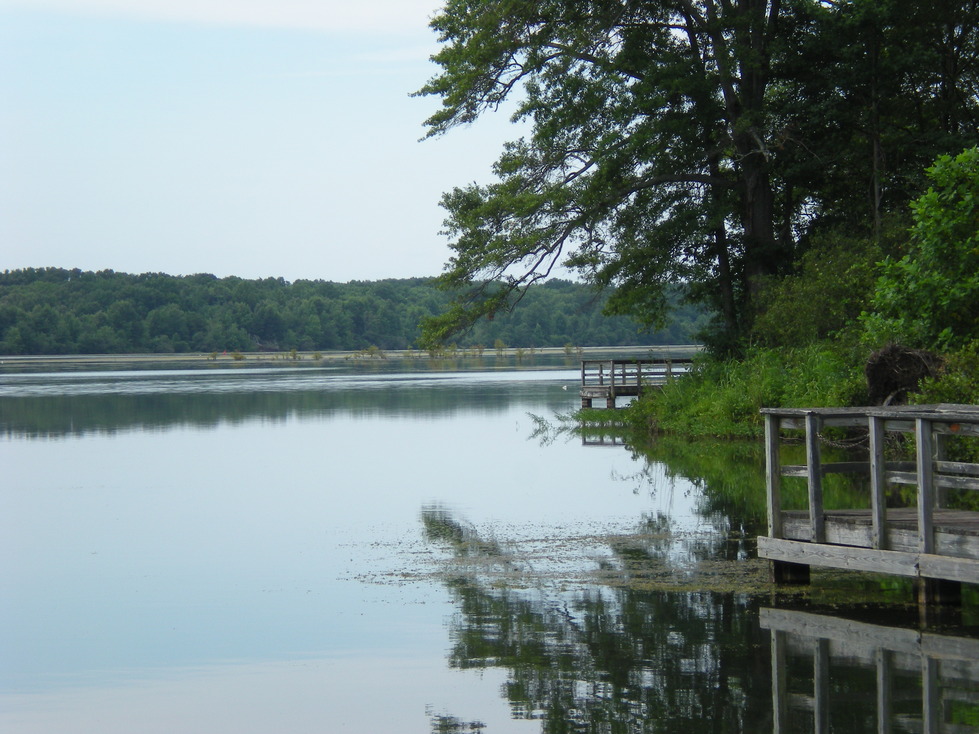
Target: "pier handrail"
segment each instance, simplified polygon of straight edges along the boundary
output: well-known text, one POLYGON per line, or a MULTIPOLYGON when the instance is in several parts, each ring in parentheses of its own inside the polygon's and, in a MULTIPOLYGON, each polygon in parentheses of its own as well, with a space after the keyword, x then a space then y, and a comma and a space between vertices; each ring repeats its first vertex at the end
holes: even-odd
POLYGON ((867 473, 870 477, 871 499, 872 548, 886 550, 884 491, 888 483, 916 485, 919 553, 935 553, 934 512, 942 503, 941 489, 950 488, 979 490, 979 464, 945 461, 944 437, 951 435, 979 436, 979 406, 942 404, 922 406, 793 409, 773 408, 762 409, 765 421, 766 451, 766 491, 770 538, 783 538, 780 487, 781 476, 798 476, 807 478, 810 524, 813 543, 824 543, 824 512, 821 480, 825 474, 839 472, 867 473), (868 429, 870 449, 868 462, 842 462, 827 464, 822 463, 820 444, 821 432, 824 427, 863 427, 868 429), (805 430, 807 466, 783 466, 780 460, 779 439, 782 429, 805 430), (884 439, 887 432, 914 433, 916 446, 915 461, 911 467, 905 462, 886 462, 884 456, 884 439))
POLYGON ((641 395, 647 387, 663 384, 673 378, 675 365, 689 365, 693 360, 689 357, 659 357, 650 358, 582 359, 581 364, 581 377, 580 394, 583 408, 591 408, 594 399, 605 400, 606 408, 614 409, 617 397, 635 397, 641 395))
POLYGON ((644 377, 663 374, 672 376, 674 365, 686 365, 692 361, 688 358, 666 358, 644 359, 637 358, 633 359, 582 359, 581 364, 581 386, 596 385, 632 385, 641 384, 644 377))

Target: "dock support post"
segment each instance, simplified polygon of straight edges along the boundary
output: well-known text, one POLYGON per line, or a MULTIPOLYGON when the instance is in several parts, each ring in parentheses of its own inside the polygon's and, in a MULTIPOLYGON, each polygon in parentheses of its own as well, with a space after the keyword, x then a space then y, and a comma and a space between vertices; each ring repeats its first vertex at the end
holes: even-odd
POLYGON ((917 589, 919 606, 934 606, 957 607, 961 605, 962 597, 962 586, 960 582, 948 580, 922 577, 917 580, 917 589))
POLYGON ((772 561, 772 579, 775 584, 780 585, 808 585, 811 580, 811 573, 809 565, 783 561, 772 561))

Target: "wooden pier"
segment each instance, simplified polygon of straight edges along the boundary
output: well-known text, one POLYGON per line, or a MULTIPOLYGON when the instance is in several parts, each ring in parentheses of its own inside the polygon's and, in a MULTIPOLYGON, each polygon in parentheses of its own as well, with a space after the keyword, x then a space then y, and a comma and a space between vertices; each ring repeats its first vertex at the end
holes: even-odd
POLYGON ((671 359, 667 358, 658 359, 628 359, 582 360, 580 395, 582 408, 591 408, 595 399, 605 401, 605 408, 615 409, 617 397, 635 397, 641 395, 644 389, 661 386, 675 375, 684 371, 691 362, 690 358, 671 359))
POLYGON ((771 631, 773 730, 775 734, 804 731, 811 720, 814 734, 829 733, 835 714, 852 721, 855 713, 868 724, 866 731, 979 734, 973 716, 961 717, 963 710, 971 713, 979 709, 979 639, 931 631, 887 626, 815 613, 775 609, 760 609, 759 616, 760 627, 771 631), (875 685, 867 695, 830 681, 865 681, 867 673, 875 677, 875 685), (811 658, 811 677, 798 674, 806 668, 794 664, 790 673, 789 658, 811 658))
POLYGON ((810 566, 868 571, 912 577, 921 581, 922 601, 957 601, 961 583, 979 583, 979 512, 948 509, 945 505, 946 490, 979 490, 979 464, 947 461, 944 442, 948 436, 979 437, 979 405, 933 405, 836 409, 765 409, 768 524, 768 535, 758 538, 758 556, 772 560, 776 582, 806 582, 810 566), (869 478, 869 509, 841 508, 825 509, 823 499, 823 477, 829 473, 859 473, 869 478), (824 464, 821 455, 822 430, 833 426, 866 431, 869 445, 867 460, 824 464), (781 477, 805 477, 808 491, 808 510, 791 512, 782 510, 781 477), (894 462, 884 460, 884 441, 889 432, 915 435, 916 461, 894 462), (806 450, 806 465, 782 465, 779 448, 785 433, 803 434, 806 450), (894 484, 915 486, 916 507, 887 508, 886 488, 894 484))

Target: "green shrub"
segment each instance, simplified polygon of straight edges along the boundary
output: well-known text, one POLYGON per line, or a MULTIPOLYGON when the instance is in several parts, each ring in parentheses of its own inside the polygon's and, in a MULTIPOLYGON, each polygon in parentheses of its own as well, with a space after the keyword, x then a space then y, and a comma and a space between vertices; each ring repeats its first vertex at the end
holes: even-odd
POLYGON ((752 338, 761 345, 797 347, 820 342, 837 335, 853 325, 868 307, 878 274, 878 263, 897 240, 906 239, 907 223, 894 220, 889 223, 881 239, 885 246, 867 237, 855 237, 834 232, 825 233, 815 238, 809 249, 802 257, 798 271, 792 275, 768 281, 761 295, 761 308, 752 328, 752 338))
POLYGON ((972 148, 955 157, 941 156, 927 172, 934 186, 912 204, 914 220, 908 252, 901 259, 887 258, 873 296, 873 312, 865 315, 864 320, 869 337, 877 346, 893 341, 913 347, 944 350, 961 347, 979 336, 979 312, 975 307, 979 299, 979 148, 972 148))

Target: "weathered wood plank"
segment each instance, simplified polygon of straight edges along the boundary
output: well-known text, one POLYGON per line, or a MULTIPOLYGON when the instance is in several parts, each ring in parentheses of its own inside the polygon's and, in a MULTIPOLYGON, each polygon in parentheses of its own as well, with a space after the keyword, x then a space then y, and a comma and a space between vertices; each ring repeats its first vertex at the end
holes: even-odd
MULTIPOLYGON (((938 488, 972 490, 979 490, 979 478, 946 474, 938 474, 932 473, 932 486, 938 488)), ((888 471, 885 478, 889 483, 915 486, 918 482, 917 472, 907 471, 888 471)))
POLYGON ((869 657, 870 652, 878 648, 883 648, 902 653, 916 655, 921 652, 921 633, 916 630, 883 626, 849 619, 807 612, 768 608, 759 609, 760 628, 782 632, 806 638, 823 638, 837 641, 869 657))
POLYGON ((971 476, 979 476, 979 464, 962 462, 954 462, 942 460, 935 462, 935 470, 940 473, 949 474, 955 474, 971 476))
POLYGON ((777 561, 844 569, 971 583, 979 583, 979 558, 958 558, 933 554, 924 554, 911 551, 885 551, 868 548, 811 543, 793 540, 758 537, 758 557, 777 561))
POLYGON ((979 560, 966 558, 955 558, 946 556, 930 554, 920 554, 918 562, 919 574, 924 577, 970 583, 979 583, 979 560))
MULTIPOLYGON (((936 513, 935 550, 937 554, 965 558, 979 559, 979 516, 972 512, 943 510, 936 513)), ((825 513, 825 535, 827 543, 868 548, 873 548, 873 518, 870 510, 835 510, 825 513)), ((886 549, 908 552, 917 552, 919 539, 914 508, 887 510, 882 541, 886 549)), ((811 541, 812 535, 807 513, 799 512, 782 512, 781 537, 792 540, 811 541)))
POLYGON ((763 537, 758 537, 758 557, 773 560, 815 566, 873 572, 912 577, 918 576, 917 560, 918 554, 912 553, 832 545, 763 537))
POLYGON ((944 661, 962 661, 968 663, 970 667, 969 677, 979 682, 979 639, 943 635, 927 631, 922 633, 922 653, 944 661))
MULTIPOLYGON (((820 466, 822 475, 841 473, 870 474, 870 468, 869 463, 865 461, 855 461, 851 462, 840 462, 824 463, 820 466)), ((808 477, 809 469, 807 465, 784 465, 781 469, 782 476, 797 477, 808 477)))

